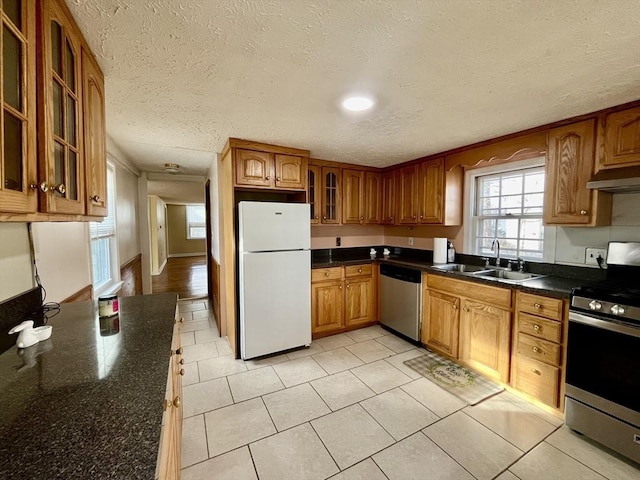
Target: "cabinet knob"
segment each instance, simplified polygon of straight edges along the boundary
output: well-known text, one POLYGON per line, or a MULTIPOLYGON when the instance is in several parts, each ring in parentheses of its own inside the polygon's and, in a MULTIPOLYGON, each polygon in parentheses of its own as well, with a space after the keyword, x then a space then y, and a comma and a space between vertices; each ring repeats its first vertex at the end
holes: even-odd
POLYGON ((163 402, 163 411, 165 411, 169 408, 173 406, 173 404, 170 400, 166 400, 166 398, 163 402))
POLYGON ((533 327, 534 331, 538 332, 541 331, 541 326, 537 324, 534 324, 533 327))
POLYGON ((455 310, 459 309, 457 308, 459 307, 455 304, 453 304, 452 308, 455 310))
POLYGON ((181 355, 183 352, 183 348, 182 347, 178 348, 175 352, 176 354, 181 355))
POLYGON ((313 218, 317 220, 320 218, 317 216, 316 216, 313 218))
POLYGON ((281 177, 278 176, 277 178, 276 176, 276 180, 279 181, 281 180, 281 177))
POLYGON ((324 221, 325 220, 328 218, 325 216, 322 217, 324 221))
POLYGON ((532 349, 533 352, 536 353, 540 353, 542 351, 539 347, 535 346, 533 346, 532 349))
POLYGON ((179 317, 181 318, 177 321, 180 323, 184 323, 184 319, 183 317, 179 317))
POLYGON ((186 371, 182 368, 181 370, 180 368, 179 374, 182 376, 184 376, 185 372, 186 371))
POLYGON ((101 197, 98 195, 94 195, 89 197, 90 199, 91 200, 96 203, 100 203, 101 201, 101 197))
POLYGON ((37 190, 39 187, 40 186, 36 183, 31 183, 29 186, 30 189, 33 190, 37 190))
POLYGON ((588 214, 588 211, 586 210, 582 210, 579 212, 581 213, 579 214, 584 216, 588 214))
POLYGON ((358 270, 358 273, 362 273, 362 269, 360 267, 358 270))
POLYGON ((463 307, 463 311, 468 312, 471 310, 467 307, 463 307))
POLYGON ((351 286, 348 284, 346 284, 346 288, 349 288, 351 286))
POLYGON ((180 359, 179 363, 180 365, 184 365, 185 361, 183 357, 182 359, 180 359))
POLYGON ((416 219, 416 215, 412 215, 414 216, 411 218, 416 219))
POLYGON ((180 407, 181 403, 181 400, 179 396, 176 396, 173 402, 173 405, 176 407, 180 407))
MULTIPOLYGON (((421 214, 419 218, 422 219, 425 217, 422 215, 421 214)), ((414 216, 414 218, 415 218, 415 217, 414 216)))
POLYGON ((541 372, 538 370, 534 368, 533 369, 532 367, 531 372, 539 376, 541 375, 541 372))
POLYGON ((49 189, 49 185, 45 182, 41 182, 38 186, 38 188, 42 191, 40 192, 46 193, 49 189))
POLYGON ((534 307, 537 309, 541 309, 542 307, 542 305, 538 303, 534 303, 534 307))
POLYGON ((56 191, 62 195, 64 195, 66 192, 66 187, 63 183, 59 184, 59 185, 51 187, 52 190, 56 191))
POLYGON ((270 176, 266 176, 265 178, 266 180, 270 180, 270 176))

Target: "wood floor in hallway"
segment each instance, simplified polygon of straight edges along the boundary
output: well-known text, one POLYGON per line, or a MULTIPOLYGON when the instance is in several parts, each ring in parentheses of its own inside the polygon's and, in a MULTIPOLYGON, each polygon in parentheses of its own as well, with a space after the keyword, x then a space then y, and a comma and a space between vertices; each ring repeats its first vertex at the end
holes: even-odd
POLYGON ((163 271, 160 275, 152 276, 152 289, 153 293, 171 292, 178 292, 180 299, 189 298, 202 297, 207 295, 207 275, 206 256, 185 257, 177 257, 169 258, 163 271))

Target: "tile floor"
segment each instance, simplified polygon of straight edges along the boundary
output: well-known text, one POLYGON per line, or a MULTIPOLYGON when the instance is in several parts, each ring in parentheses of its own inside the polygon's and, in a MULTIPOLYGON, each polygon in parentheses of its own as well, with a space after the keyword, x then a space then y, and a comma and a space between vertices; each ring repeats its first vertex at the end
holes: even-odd
POLYGON ((255 479, 308 480, 332 478, 336 480, 481 479, 517 480, 640 479, 640 469, 571 432, 562 421, 506 391, 471 407, 402 364, 422 351, 378 326, 320 339, 309 348, 254 361, 234 360, 226 338, 219 337, 205 299, 180 301, 180 311, 185 320, 181 334, 184 348, 185 372, 183 379, 184 413, 182 457, 183 480, 236 480, 255 479))

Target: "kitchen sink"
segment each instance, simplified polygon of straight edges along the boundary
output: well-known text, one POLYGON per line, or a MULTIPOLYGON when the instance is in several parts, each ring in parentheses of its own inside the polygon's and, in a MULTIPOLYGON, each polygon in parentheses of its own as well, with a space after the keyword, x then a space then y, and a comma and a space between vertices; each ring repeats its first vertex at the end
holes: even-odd
POLYGON ((479 271, 472 273, 472 275, 477 277, 488 278, 505 281, 514 282, 518 282, 544 277, 544 275, 535 274, 531 273, 517 272, 508 270, 497 269, 485 270, 479 271))
POLYGON ((433 268, 446 271, 451 271, 463 273, 470 273, 475 272, 488 271, 487 267, 474 265, 456 264, 440 264, 438 265, 433 265, 433 268))

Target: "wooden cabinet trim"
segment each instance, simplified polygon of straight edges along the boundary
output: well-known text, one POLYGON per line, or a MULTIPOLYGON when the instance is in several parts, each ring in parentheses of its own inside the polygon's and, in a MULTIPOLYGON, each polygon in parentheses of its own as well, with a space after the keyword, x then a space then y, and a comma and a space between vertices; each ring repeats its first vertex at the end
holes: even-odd
POLYGON ((640 106, 621 111, 613 112, 607 115, 602 115, 602 120, 601 127, 603 144, 599 159, 599 167, 603 169, 616 168, 634 166, 640 166, 640 106))
POLYGON ((491 286, 478 283, 449 278, 439 275, 426 274, 428 288, 442 291, 457 295, 481 300, 492 305, 506 309, 510 309, 512 293, 510 289, 491 286))

